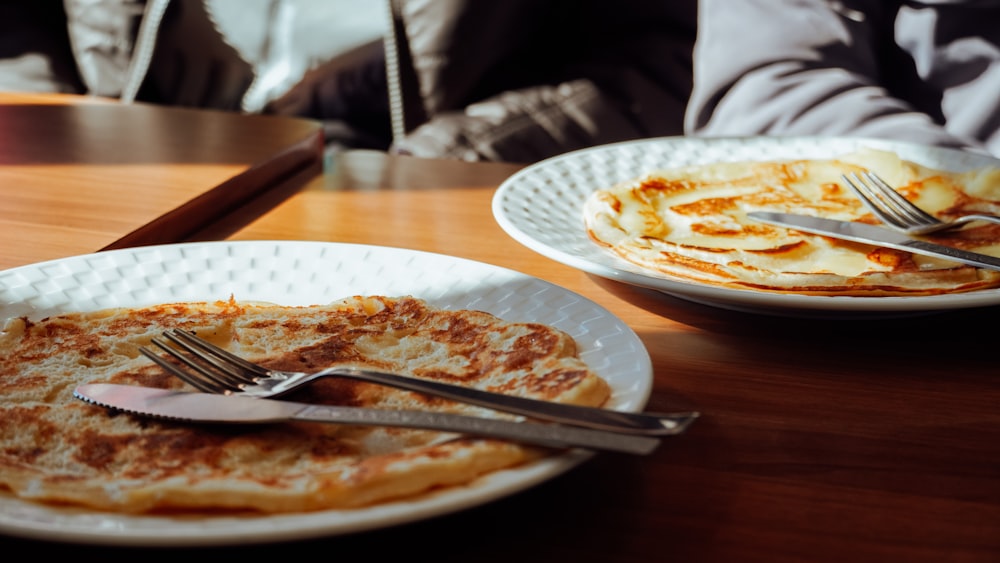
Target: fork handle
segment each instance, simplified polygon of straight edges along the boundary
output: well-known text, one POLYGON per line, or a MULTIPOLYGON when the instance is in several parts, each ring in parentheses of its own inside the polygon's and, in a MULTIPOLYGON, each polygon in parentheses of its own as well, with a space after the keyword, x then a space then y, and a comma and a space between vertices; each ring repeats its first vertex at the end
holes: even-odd
POLYGON ((561 448, 574 447, 642 455, 648 454, 655 450, 660 442, 659 438, 651 436, 625 435, 596 429, 482 418, 430 411, 379 410, 319 405, 302 405, 302 410, 293 414, 291 419, 316 422, 402 427, 447 431, 513 440, 537 445, 561 448))
POLYGON ((653 413, 634 413, 553 402, 497 393, 456 385, 365 369, 335 367, 316 372, 309 380, 329 376, 345 377, 423 393, 533 418, 624 433, 658 436, 680 434, 699 414, 694 412, 661 414, 653 413))
POLYGON ((1000 216, 980 214, 971 214, 969 215, 962 216, 955 220, 958 221, 964 222, 983 221, 992 223, 996 224, 1000 224, 1000 216))

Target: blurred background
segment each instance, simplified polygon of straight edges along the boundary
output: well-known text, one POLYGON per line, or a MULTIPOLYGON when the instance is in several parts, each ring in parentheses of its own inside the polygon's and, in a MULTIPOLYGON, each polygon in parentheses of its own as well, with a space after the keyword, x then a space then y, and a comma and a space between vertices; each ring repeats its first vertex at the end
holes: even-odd
POLYGON ((307 117, 323 122, 329 149, 370 148, 424 157, 528 163, 571 150, 622 140, 682 133, 684 107, 691 88, 691 54, 695 36, 696 0, 673 0, 669 2, 580 0, 139 0, 0 0, 0 90, 73 93, 114 98, 124 103, 141 102, 221 110, 307 117))

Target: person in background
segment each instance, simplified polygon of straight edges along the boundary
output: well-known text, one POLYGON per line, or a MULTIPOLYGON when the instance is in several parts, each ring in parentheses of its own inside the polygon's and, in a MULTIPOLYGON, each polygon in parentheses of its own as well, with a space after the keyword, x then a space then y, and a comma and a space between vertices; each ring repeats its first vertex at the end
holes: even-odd
POLYGON ((797 135, 847 135, 889 139, 970 150, 1000 156, 1000 0, 787 0, 700 0, 699 24, 694 63, 694 85, 685 120, 686 133, 701 136, 797 135))
POLYGON ((598 0, 392 0, 395 46, 388 51, 395 151, 419 156, 529 163, 572 150, 631 139, 682 134, 684 109, 691 87, 691 57, 696 29, 696 1, 598 0))
POLYGON ((327 90, 326 113, 307 116, 324 122, 328 146, 387 147, 390 134, 381 43, 388 23, 384 4, 364 0, 33 0, 0 2, 0 90, 86 94, 119 100, 250 113, 273 113, 270 105, 279 99, 311 86, 303 77, 321 68, 334 88, 327 90))
MULTIPOLYGON (((392 132, 391 152, 422 157, 530 163, 572 150, 623 140, 682 134, 684 107, 691 88, 691 53, 695 40, 696 0, 660 2, 629 0, 611 3, 600 0, 389 0, 390 23, 384 53, 392 132)), ((315 95, 303 95, 304 88, 273 104, 277 111, 301 115, 320 114, 331 97, 323 94, 341 79, 319 71, 313 75, 315 95)))
POLYGON ((87 93, 131 101, 308 117, 326 123, 328 145, 380 149, 423 157, 529 163, 568 151, 618 141, 683 133, 684 107, 691 88, 691 54, 695 38, 696 0, 606 2, 601 0, 382 0, 125 0, 38 0, 0 3, 0 88, 87 93), (344 46, 345 20, 360 12, 379 24, 373 39, 344 46), (371 17, 371 6, 379 6, 378 17, 371 17))

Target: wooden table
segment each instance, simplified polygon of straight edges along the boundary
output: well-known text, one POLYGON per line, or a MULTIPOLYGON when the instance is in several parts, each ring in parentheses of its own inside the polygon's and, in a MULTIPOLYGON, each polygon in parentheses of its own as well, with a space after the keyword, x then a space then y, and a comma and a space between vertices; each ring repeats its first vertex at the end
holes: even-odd
POLYGON ((322 136, 319 124, 306 120, 244 115, 139 104, 127 105, 90 97, 0 93, 0 240, 6 249, 0 256, 0 269, 109 248, 174 242, 227 216, 233 209, 299 179, 301 174, 316 175, 322 159, 322 136))
MULTIPOLYGON (((361 152, 344 154, 325 175, 230 237, 235 240, 296 239, 350 242, 434 251, 509 267, 555 283, 594 300, 631 325, 649 350, 656 374, 649 410, 696 409, 703 415, 684 435, 670 438, 650 457, 602 454, 562 476, 519 494, 456 514, 382 530, 282 544, 165 552, 172 558, 202 555, 237 560, 363 560, 542 562, 696 561, 743 562, 993 562, 1000 561, 1000 375, 994 353, 996 308, 894 320, 840 321, 767 317, 712 308, 598 278, 540 256, 509 238, 494 222, 489 205, 495 189, 518 166, 434 161, 361 152)), ((56 545, 6 538, 0 544, 9 553, 23 547, 35 557, 130 561, 160 554, 140 549, 56 545)), ((212 238, 211 227, 191 238, 212 238)))
MULTIPOLYGON (((400 545, 415 560, 482 561, 851 561, 1000 561, 1000 372, 993 351, 995 308, 897 320, 840 321, 768 317, 716 309, 594 277, 541 256, 510 239, 492 219, 490 204, 496 186, 518 166, 425 161, 358 152, 341 159, 337 168, 230 238, 238 240, 295 239, 353 242, 440 252, 512 268, 549 281, 593 299, 623 319, 639 334, 652 356, 656 379, 649 410, 696 409, 704 414, 685 435, 670 439, 648 459, 603 455, 563 477, 511 498, 442 519, 359 535, 293 544, 293 554, 374 554, 400 545)), ((263 550, 277 557, 288 547, 263 550)))

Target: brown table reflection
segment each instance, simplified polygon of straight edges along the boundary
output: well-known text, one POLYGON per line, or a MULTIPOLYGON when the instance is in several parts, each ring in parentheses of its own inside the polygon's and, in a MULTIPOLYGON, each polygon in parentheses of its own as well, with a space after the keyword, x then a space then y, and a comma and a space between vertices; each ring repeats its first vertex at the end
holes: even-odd
POLYGON ((649 410, 696 409, 704 415, 685 435, 667 440, 651 458, 601 456, 566 476, 515 497, 454 516, 397 529, 306 544, 319 551, 377 550, 384 545, 406 545, 417 559, 503 561, 1000 561, 1000 369, 991 353, 996 308, 899 319, 840 320, 772 317, 717 309, 595 277, 543 257, 508 237, 493 219, 490 204, 495 189, 518 166, 431 161, 358 152, 341 159, 338 168, 231 237, 235 239, 306 239, 403 247, 458 256, 507 267, 556 283, 602 304, 636 330, 652 355, 656 382, 649 410))
POLYGON ((7 249, 0 256, 0 269, 109 248, 177 241, 206 226, 248 200, 291 180, 308 169, 318 172, 322 148, 320 125, 306 120, 244 115, 139 104, 127 105, 91 97, 0 93, 0 240, 7 249))

